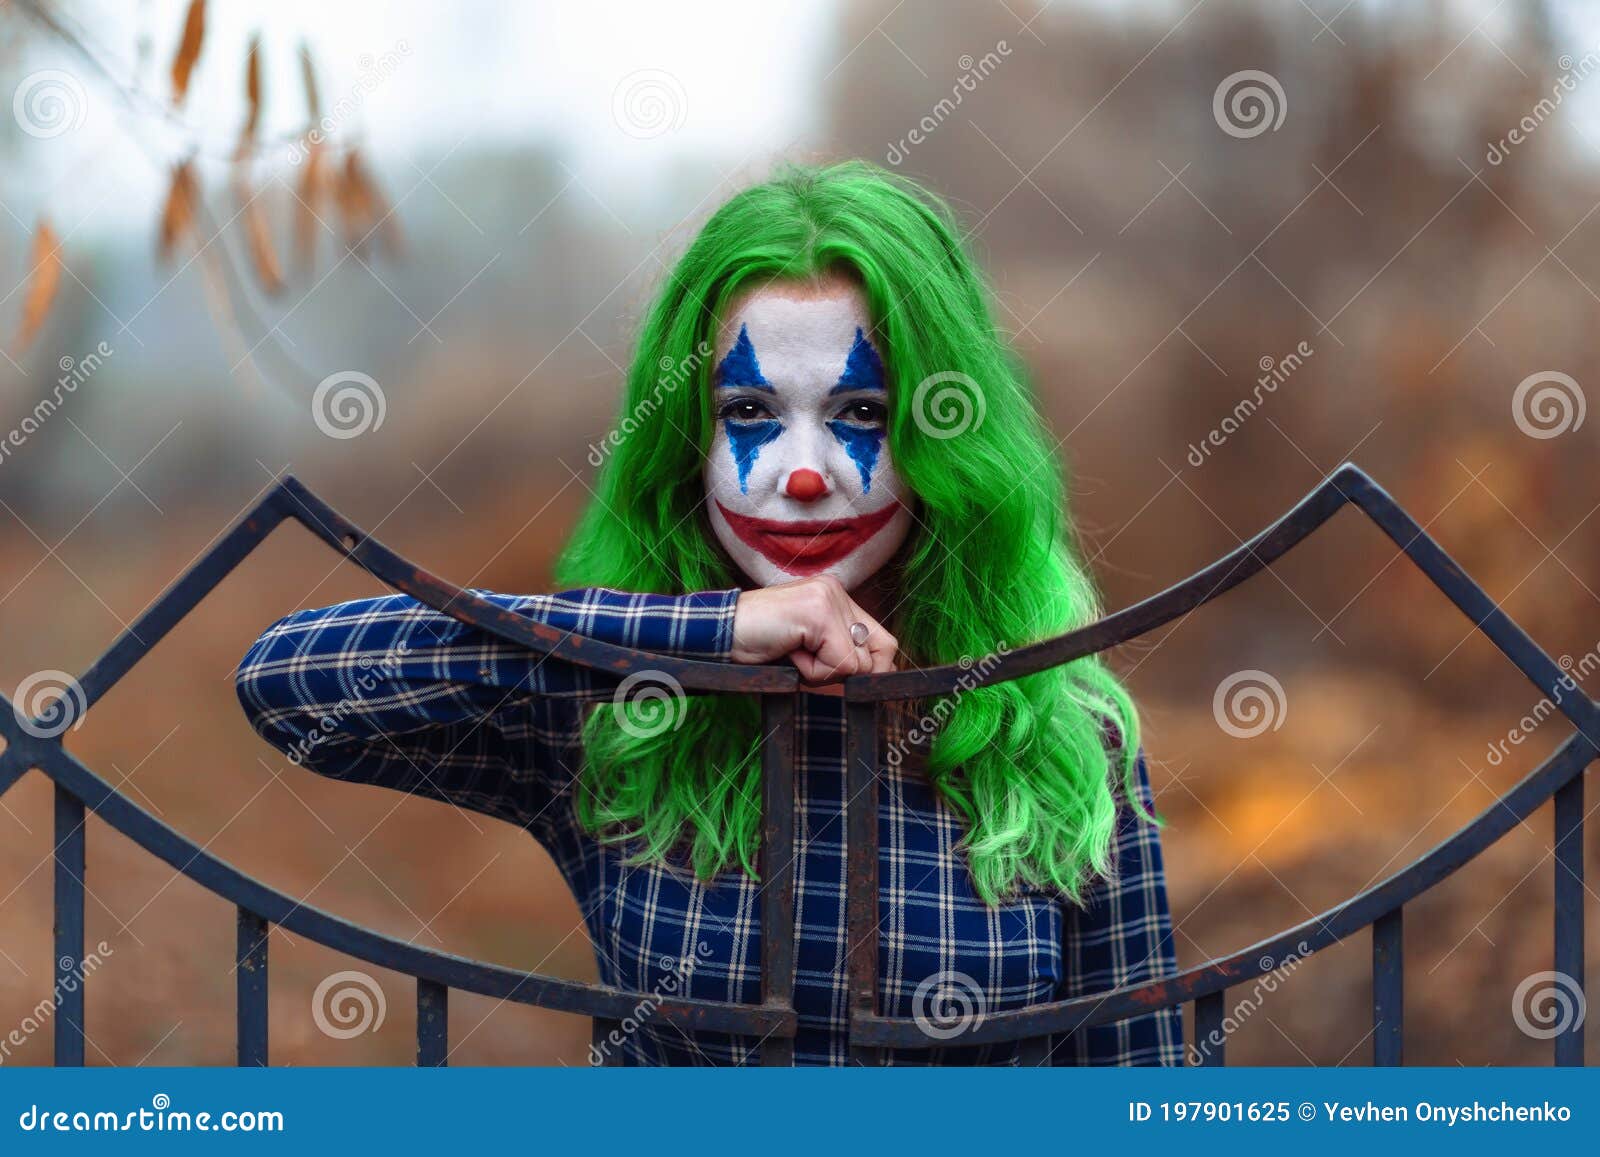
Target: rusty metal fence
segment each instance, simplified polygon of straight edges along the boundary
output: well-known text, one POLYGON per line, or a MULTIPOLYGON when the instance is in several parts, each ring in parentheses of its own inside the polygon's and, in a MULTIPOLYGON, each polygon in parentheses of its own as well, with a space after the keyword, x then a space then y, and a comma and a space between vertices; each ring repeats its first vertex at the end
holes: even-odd
MULTIPOLYGON (((63 748, 64 729, 25 716, 0 695, 0 796, 34 768, 55 782, 54 841, 55 1064, 84 1064, 85 810, 237 908, 237 1064, 268 1064, 268 932, 273 924, 373 965, 416 978, 418 1065, 444 1065, 447 1057, 449 991, 455 989, 592 1018, 598 1041, 648 997, 654 1019, 688 1030, 747 1034, 760 1038, 763 1065, 791 1065, 794 1033, 794 710, 800 683, 793 668, 737 666, 650 654, 568 634, 507 612, 407 562, 343 517, 293 478, 285 478, 142 614, 80 678, 76 712, 87 711, 279 525, 291 519, 388 585, 456 619, 538 653, 619 676, 644 668, 673 677, 689 692, 759 694, 763 711, 764 750, 760 1004, 739 1004, 668 998, 526 972, 418 947, 339 918, 269 887, 222 861, 148 813, 63 748)), ((1551 798, 1554 802, 1554 968, 1581 986, 1584 972, 1583 773, 1600 752, 1600 708, 1363 470, 1346 463, 1272 526, 1211 565, 1161 593, 1071 633, 1008 652, 989 670, 989 681, 1011 680, 1119 645, 1192 611, 1273 564, 1349 504, 1369 517, 1576 728, 1557 750, 1477 818, 1406 868, 1309 920, 1246 948, 1153 983, 988 1015, 963 1035, 963 1044, 1022 1042, 1022 1064, 1043 1060, 1053 1036, 1192 1001, 1196 1039, 1222 1040, 1228 989, 1371 928, 1373 1064, 1398 1065, 1404 1056, 1404 907, 1478 855, 1551 798)), ((878 919, 877 775, 880 704, 952 695, 971 673, 951 666, 849 678, 845 683, 848 772, 848 981, 852 1058, 864 1064, 880 1063, 886 1050, 936 1047, 915 1020, 883 1017, 877 1009, 878 919)), ((1583 1064, 1582 1017, 1553 1037, 1556 1064, 1583 1064)), ((1223 1064, 1226 1050, 1220 1043, 1200 1053, 1200 1064, 1223 1064)))

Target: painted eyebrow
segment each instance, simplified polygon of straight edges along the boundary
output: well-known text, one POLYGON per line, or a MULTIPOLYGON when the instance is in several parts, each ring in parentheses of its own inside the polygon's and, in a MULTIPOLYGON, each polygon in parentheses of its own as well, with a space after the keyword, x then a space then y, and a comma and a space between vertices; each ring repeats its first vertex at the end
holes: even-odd
POLYGON ((741 387, 758 389, 770 393, 775 391, 762 373, 754 346, 748 334, 747 326, 742 323, 739 335, 733 346, 717 366, 715 388, 730 388, 741 387))
POLYGON ((858 327, 844 369, 837 383, 830 391, 830 395, 857 390, 885 390, 882 362, 877 352, 860 327, 858 327))

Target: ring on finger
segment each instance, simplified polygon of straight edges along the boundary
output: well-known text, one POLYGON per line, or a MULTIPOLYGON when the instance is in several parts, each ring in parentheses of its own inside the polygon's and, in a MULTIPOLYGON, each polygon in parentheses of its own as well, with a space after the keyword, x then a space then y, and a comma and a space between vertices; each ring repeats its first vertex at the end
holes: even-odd
POLYGON ((850 624, 849 631, 852 642, 857 646, 866 646, 870 638, 870 630, 864 623, 857 621, 850 624))

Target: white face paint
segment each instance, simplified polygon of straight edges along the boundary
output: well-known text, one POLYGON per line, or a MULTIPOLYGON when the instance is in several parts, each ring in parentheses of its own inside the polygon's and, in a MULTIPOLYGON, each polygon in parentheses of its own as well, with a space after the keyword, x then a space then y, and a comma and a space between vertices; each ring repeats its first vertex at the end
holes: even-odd
POLYGON ((871 339, 872 326, 864 293, 853 283, 836 278, 818 285, 779 282, 735 299, 719 332, 713 381, 714 442, 703 469, 711 522, 719 542, 751 581, 764 586, 822 573, 833 574, 850 590, 876 573, 903 543, 911 525, 910 498, 890 459, 886 433, 888 377, 871 339))

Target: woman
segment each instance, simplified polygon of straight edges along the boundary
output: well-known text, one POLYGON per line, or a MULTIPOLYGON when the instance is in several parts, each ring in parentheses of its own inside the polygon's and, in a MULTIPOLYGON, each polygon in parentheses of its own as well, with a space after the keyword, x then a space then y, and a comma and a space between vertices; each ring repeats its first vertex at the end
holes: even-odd
MULTIPOLYGON (((899 666, 961 663, 1069 630, 1096 616, 1093 588, 1069 541, 1060 473, 1016 361, 990 317, 987 290, 962 248, 948 210, 914 185, 862 162, 792 170, 735 196, 711 218, 672 273, 645 321, 628 379, 625 415, 601 462, 595 496, 557 568, 566 594, 485 597, 561 629, 648 651, 740 663, 790 662, 814 686, 899 666)), ((527 653, 397 595, 297 613, 272 626, 241 663, 239 696, 259 734, 324 775, 430 796, 522 825, 550 850, 584 911, 604 984, 724 1001, 758 1001, 759 716, 748 696, 694 697, 663 728, 623 695, 610 677, 527 653)), ((913 709, 941 720, 931 744, 899 743, 881 773, 880 1009, 888 1016, 938 1016, 945 1000, 992 1012, 1152 980, 1175 968, 1161 860, 1132 703, 1097 657, 913 709)), ((796 808, 797 1064, 847 1063, 843 705, 838 695, 803 694, 798 715, 796 808)), ((1052 1064, 1177 1064, 1180 1015, 1168 1009, 1054 1041, 1052 1064)), ((648 1024, 621 1045, 629 1064, 755 1063, 758 1041, 648 1024)), ((958 1035, 940 1050, 897 1053, 895 1063, 1008 1063, 1015 1047, 961 1048, 958 1035)))

